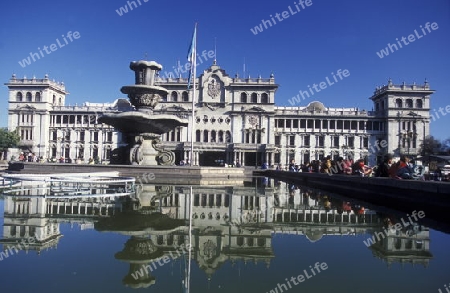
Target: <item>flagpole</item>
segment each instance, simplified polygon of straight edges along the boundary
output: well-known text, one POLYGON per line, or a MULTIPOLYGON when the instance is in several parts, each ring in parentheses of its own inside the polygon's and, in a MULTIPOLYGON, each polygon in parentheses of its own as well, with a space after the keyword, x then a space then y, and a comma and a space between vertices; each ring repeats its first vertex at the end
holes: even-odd
POLYGON ((194 136, 195 130, 194 132, 195 124, 194 118, 195 112, 196 90, 196 37, 197 23, 195 23, 194 34, 193 43, 194 41, 194 46, 192 55, 192 62, 191 66, 193 67, 193 72, 192 76, 193 80, 193 94, 192 99, 191 128, 191 138, 190 157, 190 166, 194 166, 193 148, 194 150, 194 136))
POLYGON ((194 187, 190 186, 190 206, 189 219, 190 217, 189 226, 189 239, 188 266, 188 278, 187 282, 188 288, 188 292, 186 293, 190 293, 190 281, 191 269, 192 249, 192 223, 193 219, 192 215, 193 203, 193 188, 194 187))

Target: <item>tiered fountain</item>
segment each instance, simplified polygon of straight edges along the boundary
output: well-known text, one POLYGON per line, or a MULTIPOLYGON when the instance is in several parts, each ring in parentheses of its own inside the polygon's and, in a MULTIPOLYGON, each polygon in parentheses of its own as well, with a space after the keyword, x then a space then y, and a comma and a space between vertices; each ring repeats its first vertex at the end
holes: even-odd
POLYGON ((173 152, 161 149, 159 135, 169 132, 179 126, 188 126, 188 119, 182 118, 168 114, 155 114, 153 111, 154 107, 158 104, 162 97, 167 96, 168 92, 165 88, 159 86, 155 86, 155 82, 158 72, 162 69, 161 65, 153 61, 142 61, 131 62, 130 67, 135 73, 135 85, 125 86, 121 88, 121 92, 128 95, 129 100, 136 110, 118 113, 105 113, 98 121, 112 126, 127 137, 128 145, 122 153, 125 158, 122 163, 137 165, 173 165, 175 161, 175 156, 173 152))

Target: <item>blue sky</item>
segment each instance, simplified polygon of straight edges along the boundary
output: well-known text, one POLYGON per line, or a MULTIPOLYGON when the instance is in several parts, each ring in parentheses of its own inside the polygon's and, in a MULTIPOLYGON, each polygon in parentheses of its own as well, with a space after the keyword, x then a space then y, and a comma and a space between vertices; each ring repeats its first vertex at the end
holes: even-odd
MULTIPOLYGON (((276 104, 289 106, 288 100, 314 83, 320 83, 339 69, 350 71, 349 76, 303 102, 318 100, 331 107, 355 107, 371 110, 373 105, 369 99, 376 86, 386 84, 389 76, 396 85, 403 82, 423 84, 425 77, 436 92, 432 97, 431 108, 435 110, 450 104, 450 2, 446 0, 379 0, 375 1, 347 0, 311 0, 311 5, 297 11, 293 0, 267 1, 235 1, 213 2, 200 0, 180 1, 135 0, 136 7, 121 16, 115 10, 128 5, 126 0, 96 1, 64 1, 50 0, 38 2, 25 0, 21 1, 7 1, 1 4, 0 27, 0 75, 3 85, 14 73, 20 78, 24 76, 42 78, 47 72, 53 80, 64 81, 70 94, 66 100, 66 104, 89 102, 110 102, 124 95, 119 92, 121 86, 134 83, 134 76, 129 67, 129 61, 147 58, 163 65, 163 72, 171 71, 178 61, 185 63, 194 23, 198 22, 198 51, 213 50, 215 37, 217 39, 217 63, 230 75, 243 75, 244 59, 248 76, 268 78, 272 71, 280 87, 276 94, 276 104), (438 24, 438 28, 383 58, 375 54, 397 39, 412 34, 428 22, 438 24), (19 66, 20 61, 44 46, 49 46, 58 39, 64 45, 62 35, 70 31, 79 31, 80 37, 48 54, 25 67, 19 66), (284 11, 288 11, 288 17, 255 35, 250 29, 284 11), (295 13, 289 12, 289 5, 295 13)), ((450 113, 431 124, 431 133, 439 139, 450 138, 448 129, 450 113)), ((7 126, 7 86, 1 86, 0 126, 7 126)), ((211 59, 199 66, 197 72, 201 72, 211 64, 211 59)))

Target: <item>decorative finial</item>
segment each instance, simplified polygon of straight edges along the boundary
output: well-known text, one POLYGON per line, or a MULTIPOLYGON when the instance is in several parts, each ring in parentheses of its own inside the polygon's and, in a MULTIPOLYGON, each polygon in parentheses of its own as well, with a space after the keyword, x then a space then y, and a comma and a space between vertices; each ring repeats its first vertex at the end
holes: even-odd
POLYGON ((272 80, 274 78, 274 74, 275 73, 271 72, 270 77, 272 80))

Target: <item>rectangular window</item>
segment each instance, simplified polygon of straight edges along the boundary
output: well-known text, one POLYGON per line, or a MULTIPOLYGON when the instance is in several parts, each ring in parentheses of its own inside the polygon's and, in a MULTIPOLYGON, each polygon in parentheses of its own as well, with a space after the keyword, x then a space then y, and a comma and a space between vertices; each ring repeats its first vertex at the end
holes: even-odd
POLYGON ((61 115, 57 115, 56 118, 56 123, 60 124, 61 122, 61 115))
POLYGON ((328 120, 324 120, 323 119, 322 124, 323 129, 328 129, 328 120))
POLYGON ((75 115, 70 115, 69 118, 69 123, 74 124, 75 122, 75 115))
POLYGON ((313 126, 313 120, 309 119, 307 121, 307 128, 311 128, 312 130, 313 126))
POLYGON ((373 124, 373 130, 375 131, 379 131, 380 129, 380 122, 376 121, 374 121, 373 124))
POLYGON ((321 127, 321 121, 317 119, 315 121, 315 127, 316 129, 320 129, 321 127))
POLYGON ((316 146, 320 147, 324 147, 324 136, 317 136, 317 143, 318 145, 316 146))
POLYGON ((81 131, 80 134, 80 141, 84 142, 85 140, 85 131, 81 131))
POLYGON ((96 132, 92 133, 94 134, 94 138, 93 141, 98 142, 98 140, 99 134, 97 130, 96 132))
POLYGON ((280 135, 276 135, 275 138, 275 145, 281 145, 281 136, 280 135))
POLYGON ((68 115, 63 115, 63 124, 67 124, 68 122, 68 115))
POLYGON ((339 138, 341 137, 337 136, 334 136, 333 139, 333 145, 332 143, 333 147, 334 147, 338 148, 339 146, 339 138))
POLYGON ((279 119, 278 122, 278 127, 280 128, 284 128, 284 119, 279 119))
POLYGON ((336 127, 336 121, 334 120, 330 120, 330 124, 329 128, 331 129, 335 129, 336 127))
POLYGON ((345 130, 349 130, 350 128, 350 121, 344 121, 344 128, 345 130))
POLYGON ((342 130, 343 128, 343 121, 342 120, 338 120, 337 123, 337 128, 338 130, 342 130))
POLYGON ((369 144, 369 138, 368 137, 364 137, 363 140, 363 146, 364 148, 368 148, 369 144))
POLYGON ((298 128, 298 121, 299 123, 298 119, 294 119, 293 122, 293 128, 298 128))
POLYGON ((357 130, 357 121, 351 121, 351 129, 353 130, 357 130))
POLYGON ((290 146, 294 146, 295 144, 295 135, 291 135, 290 137, 289 135, 289 144, 290 146))
POLYGON ((57 131, 55 130, 56 131, 52 131, 52 140, 56 141, 57 139, 57 131))
POLYGON ((309 136, 305 136, 304 139, 304 145, 305 147, 309 147, 310 145, 310 136, 308 135, 309 136))
POLYGON ((372 121, 368 121, 366 125, 366 130, 368 131, 372 131, 373 130, 372 125, 372 121))
POLYGON ((364 126, 365 122, 364 121, 360 121, 359 124, 359 130, 365 130, 365 124, 364 126))
POLYGON ((300 122, 300 128, 304 128, 302 129, 306 128, 306 120, 305 119, 301 119, 300 122))
POLYGON ((355 144, 354 145, 355 139, 354 137, 348 137, 348 145, 350 148, 354 148, 355 144))
POLYGON ((287 119, 286 122, 286 128, 290 128, 291 126, 291 119, 287 119))

